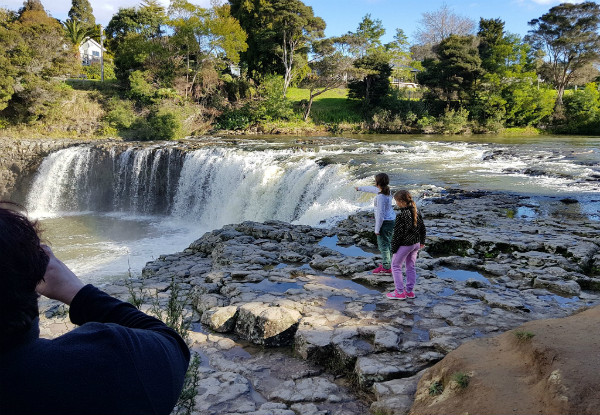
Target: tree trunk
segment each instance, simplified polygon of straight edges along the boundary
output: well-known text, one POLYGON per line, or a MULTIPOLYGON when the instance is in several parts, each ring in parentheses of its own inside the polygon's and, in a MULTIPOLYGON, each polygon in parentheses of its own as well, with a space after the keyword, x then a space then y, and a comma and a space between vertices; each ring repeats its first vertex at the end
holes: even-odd
POLYGON ((553 117, 556 119, 563 119, 564 117, 563 106, 563 97, 565 89, 565 85, 564 84, 559 86, 558 92, 555 104, 553 117))
POLYGON ((304 121, 306 122, 308 119, 313 101, 315 95, 312 94, 312 92, 311 90, 309 101, 304 116, 304 121))

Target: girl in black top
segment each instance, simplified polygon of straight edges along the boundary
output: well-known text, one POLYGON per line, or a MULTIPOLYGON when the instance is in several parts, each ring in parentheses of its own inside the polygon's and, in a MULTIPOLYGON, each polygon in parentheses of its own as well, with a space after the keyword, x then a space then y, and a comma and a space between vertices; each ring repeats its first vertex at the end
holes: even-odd
POLYGON ((425 243, 426 231, 420 212, 418 212, 416 205, 409 192, 405 190, 400 190, 394 194, 394 199, 397 205, 400 209, 396 216, 392 241, 391 251, 393 253, 391 266, 395 287, 394 291, 386 294, 387 298, 403 300, 407 298, 411 299, 416 297, 413 291, 416 279, 415 263, 419 249, 423 248, 425 243), (406 269, 406 287, 404 284, 402 270, 402 263, 405 263, 406 269))

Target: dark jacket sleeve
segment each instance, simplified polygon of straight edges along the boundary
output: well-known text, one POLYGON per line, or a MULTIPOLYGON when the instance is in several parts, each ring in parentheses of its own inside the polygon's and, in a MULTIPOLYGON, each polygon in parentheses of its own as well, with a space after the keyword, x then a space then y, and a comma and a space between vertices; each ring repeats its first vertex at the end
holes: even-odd
POLYGON ((425 244, 426 234, 426 228, 421 214, 419 210, 418 215, 418 217, 417 221, 418 221, 417 225, 419 229, 419 232, 420 244, 424 245, 425 244))
MULTIPOLYGON (((169 413, 175 404, 183 386, 183 382, 190 358, 190 352, 184 340, 172 329, 159 320, 140 311, 132 305, 112 297, 91 285, 85 285, 72 300, 69 313, 73 324, 82 325, 81 330, 90 327, 87 331, 104 330, 95 328, 94 324, 103 323, 107 331, 121 340, 109 344, 125 344, 129 352, 120 351, 119 359, 115 358, 115 363, 120 359, 129 359, 131 365, 126 365, 136 373, 119 373, 123 379, 130 375, 132 387, 137 378, 141 382, 151 409, 147 409, 146 403, 139 402, 136 407, 134 402, 123 403, 127 409, 120 413, 169 413)), ((124 369, 115 368, 118 372, 124 369)))
POLYGON ((400 212, 396 216, 394 227, 391 246, 391 251, 392 255, 396 253, 400 247, 402 235, 405 233, 404 226, 404 220, 403 222, 400 212))

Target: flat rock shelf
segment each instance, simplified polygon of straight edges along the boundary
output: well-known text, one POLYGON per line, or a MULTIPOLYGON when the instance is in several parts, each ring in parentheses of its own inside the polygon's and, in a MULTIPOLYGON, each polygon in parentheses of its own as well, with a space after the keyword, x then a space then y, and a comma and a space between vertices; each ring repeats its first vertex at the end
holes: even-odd
MULTIPOLYGON (((579 309, 600 305, 600 223, 530 211, 525 215, 517 214, 523 206, 522 198, 508 194, 450 191, 441 198, 424 199, 421 207, 428 232, 428 240, 417 261, 416 299, 390 302, 383 293, 393 289, 392 275, 371 275, 380 260, 369 233, 374 224, 371 212, 356 213, 328 230, 276 221, 244 222, 208 232, 182 252, 162 256, 146 265, 140 278, 103 287, 109 293, 128 300, 131 287, 146 294, 142 310, 152 312, 152 304, 166 307, 175 283, 192 327, 189 340, 201 359, 195 412, 205 414, 251 414, 255 415, 407 413, 413 403, 417 384, 425 370, 467 341, 499 335, 532 320, 569 316, 579 309)), ((42 301, 41 335, 52 338, 71 328, 63 307, 49 301, 42 301)))

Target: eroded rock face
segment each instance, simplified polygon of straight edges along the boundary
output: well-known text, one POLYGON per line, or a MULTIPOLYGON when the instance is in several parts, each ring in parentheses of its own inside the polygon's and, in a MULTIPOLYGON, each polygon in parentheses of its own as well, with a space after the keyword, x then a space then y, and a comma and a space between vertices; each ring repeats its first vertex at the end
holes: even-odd
POLYGON ((17 193, 16 189, 25 189, 30 187, 27 185, 32 179, 43 158, 53 151, 81 144, 81 143, 90 141, 74 140, 31 140, 0 138, 0 200, 10 200, 22 203, 25 199, 25 194, 17 193))
MULTIPOLYGON (((394 287, 391 275, 374 275, 369 272, 381 260, 365 233, 374 226, 372 213, 359 213, 339 223, 335 229, 320 229, 274 221, 230 225, 202 236, 183 252, 163 256, 145 266, 142 279, 134 283, 160 294, 159 300, 166 304, 172 276, 182 288, 183 295, 189 295, 189 318, 195 321, 194 348, 203 355, 201 399, 202 413, 287 413, 291 411, 337 414, 366 414, 366 404, 340 382, 351 382, 373 396, 372 410, 387 413, 404 413, 412 402, 415 386, 423 371, 468 341, 505 332, 531 320, 566 316, 581 307, 600 303, 598 270, 600 223, 547 217, 511 218, 505 212, 520 203, 518 196, 483 194, 471 199, 468 194, 448 199, 448 203, 430 203, 422 208, 429 235, 427 245, 418 255, 416 299, 390 302, 383 294, 394 287), (325 235, 365 249, 358 256, 349 256, 322 242, 325 235), (227 405, 209 394, 222 392, 238 402, 227 405), (286 352, 263 348, 285 346, 286 352)), ((64 316, 43 320, 42 332, 51 336, 66 328, 64 316)), ((126 298, 124 287, 117 285, 106 288, 126 298)))

